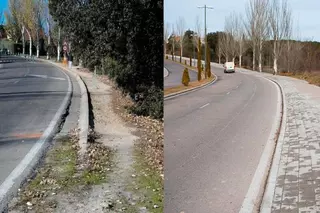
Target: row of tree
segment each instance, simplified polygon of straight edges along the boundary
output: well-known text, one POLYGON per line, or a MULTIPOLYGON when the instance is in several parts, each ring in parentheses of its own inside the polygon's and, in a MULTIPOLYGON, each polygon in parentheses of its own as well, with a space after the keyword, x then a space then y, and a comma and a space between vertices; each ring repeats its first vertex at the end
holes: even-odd
POLYGON ((162 35, 163 31, 161 23, 163 19, 163 0, 132 0, 128 1, 116 0, 87 0, 83 1, 73 0, 50 0, 49 5, 50 13, 65 35, 66 40, 71 44, 71 51, 76 61, 82 61, 83 65, 91 70, 103 70, 110 78, 114 80, 121 89, 135 99, 136 103, 132 110, 134 113, 159 118, 163 118, 163 62, 162 35))
POLYGON ((52 18, 49 13, 48 4, 47 0, 9 0, 9 9, 3 12, 6 20, 5 26, 6 34, 16 43, 22 43, 23 49, 22 51, 24 55, 26 52, 25 48, 27 40, 29 43, 29 53, 32 54, 32 49, 33 43, 35 43, 36 49, 36 54, 39 58, 40 50, 40 39, 50 38, 48 42, 50 45, 50 40, 57 37, 50 37, 50 33, 54 27, 54 23, 52 18))
MULTIPOLYGON (((320 51, 318 42, 301 41, 298 35, 299 31, 293 29, 293 19, 291 10, 287 0, 249 0, 246 6, 246 15, 232 13, 226 17, 224 31, 220 32, 208 33, 207 36, 208 46, 211 51, 212 56, 211 60, 219 63, 227 61, 233 61, 240 66, 244 66, 261 71, 264 67, 270 67, 275 74, 279 71, 284 71, 315 70, 320 69, 319 56, 320 51)), ((168 33, 170 29, 166 23, 165 28, 165 39, 166 53, 177 54, 183 55, 189 57, 194 57, 194 52, 198 52, 197 38, 201 36, 200 26, 198 18, 196 22, 195 31, 187 30, 181 31, 182 18, 179 18, 180 21, 173 25, 170 33, 168 33)), ((202 42, 201 49, 203 54, 205 48, 204 42, 202 42)), ((204 53, 201 58, 204 59, 204 53)))
POLYGON ((25 53, 26 40, 30 43, 30 54, 32 54, 32 42, 36 43, 37 55, 39 57, 39 38, 47 39, 46 50, 52 55, 60 52, 61 43, 67 44, 68 53, 73 55, 74 63, 80 63, 91 70, 103 70, 118 86, 125 93, 129 95, 137 102, 131 109, 134 113, 159 118, 163 118, 163 72, 162 25, 158 24, 163 22, 163 0, 143 0, 125 1, 113 0, 107 1, 101 0, 9 0, 9 10, 5 12, 6 20, 5 28, 10 38, 17 43, 23 42, 23 53, 25 53))

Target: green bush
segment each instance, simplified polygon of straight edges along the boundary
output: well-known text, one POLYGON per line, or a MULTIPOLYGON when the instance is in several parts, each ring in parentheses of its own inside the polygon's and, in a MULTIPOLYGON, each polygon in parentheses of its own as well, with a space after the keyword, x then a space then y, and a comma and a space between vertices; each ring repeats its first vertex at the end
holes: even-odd
POLYGON ((154 86, 152 86, 145 95, 147 96, 143 98, 143 99, 139 101, 130 109, 132 113, 139 115, 148 116, 150 116, 156 119, 160 119, 163 118, 163 91, 160 89, 154 86))
POLYGON ((182 83, 184 86, 188 86, 190 81, 190 79, 189 72, 187 68, 185 68, 183 74, 182 79, 182 83))
MULTIPOLYGON (((163 90, 163 49, 157 47, 163 46, 163 26, 158 24, 163 21, 163 7, 162 0, 126 1, 108 0, 82 1, 58 0, 49 0, 50 13, 57 22, 60 23, 61 33, 69 35, 68 39, 72 44, 72 52, 75 58, 82 60, 83 66, 93 71, 95 66, 99 67, 102 66, 103 72, 115 81, 119 88, 133 97, 137 94, 142 94, 143 99, 149 99, 144 101, 137 103, 137 109, 143 108, 143 110, 133 110, 141 114, 152 115, 156 118, 155 113, 159 113, 159 111, 146 113, 145 110, 149 107, 144 104, 155 104, 149 101, 150 97, 150 89, 153 85, 159 91, 163 90)), ((150 106, 150 110, 156 110, 156 107, 150 106)), ((157 98, 152 100, 164 101, 161 99, 157 98)), ((155 96, 160 97, 158 92, 155 96)))
POLYGON ((168 58, 167 54, 165 58, 168 59, 168 58))

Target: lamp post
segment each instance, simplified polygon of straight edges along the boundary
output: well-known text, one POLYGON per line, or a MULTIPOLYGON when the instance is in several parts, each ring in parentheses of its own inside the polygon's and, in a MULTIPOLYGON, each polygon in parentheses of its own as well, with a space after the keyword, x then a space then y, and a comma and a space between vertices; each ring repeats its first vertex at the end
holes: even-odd
POLYGON ((204 18, 205 30, 204 28, 205 32, 205 70, 207 69, 206 65, 208 64, 206 63, 207 61, 206 51, 208 47, 207 46, 207 34, 206 19, 206 10, 209 9, 213 9, 213 7, 209 7, 206 5, 202 6, 204 7, 199 7, 197 8, 204 9, 204 18))

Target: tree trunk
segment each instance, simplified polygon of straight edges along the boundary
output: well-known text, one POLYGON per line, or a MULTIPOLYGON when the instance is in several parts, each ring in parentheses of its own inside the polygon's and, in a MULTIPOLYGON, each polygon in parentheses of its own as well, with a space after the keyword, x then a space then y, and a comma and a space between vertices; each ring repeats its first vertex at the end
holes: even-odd
POLYGON ((253 53, 252 66, 253 71, 255 71, 255 63, 256 51, 254 47, 253 49, 253 53))
POLYGON ((39 58, 39 32, 37 29, 37 48, 36 46, 37 50, 37 56, 35 57, 39 58))
POLYGON ((259 53, 259 72, 262 72, 262 54, 260 50, 259 53))
MULTIPOLYGON (((287 50, 287 71, 289 74, 290 69, 289 68, 289 50, 290 52, 289 39, 287 42, 288 49, 287 50)), ((308 50, 308 52, 309 52, 309 51, 308 50)))
POLYGON ((274 73, 276 76, 277 72, 277 56, 278 58, 276 50, 277 46, 277 41, 276 40, 274 41, 273 54, 274 57, 273 64, 274 73))
POLYGON ((259 72, 262 72, 262 41, 260 41, 259 44, 259 72))
POLYGON ((25 39, 23 34, 22 36, 23 50, 22 54, 24 55, 25 53, 25 39))
POLYGON ((172 50, 173 48, 172 53, 172 60, 175 61, 175 44, 173 40, 172 50))
POLYGON ((164 58, 166 55, 166 42, 164 40, 164 58))
POLYGON ((239 66, 241 69, 242 65, 242 55, 240 53, 239 58, 239 66))
POLYGON ((182 44, 180 44, 180 63, 182 63, 182 56, 183 52, 182 48, 182 44))
POLYGON ((30 56, 32 56, 32 39, 30 39, 30 43, 29 52, 30 56))
POLYGON ((218 63, 221 64, 221 56, 219 54, 218 59, 218 63))

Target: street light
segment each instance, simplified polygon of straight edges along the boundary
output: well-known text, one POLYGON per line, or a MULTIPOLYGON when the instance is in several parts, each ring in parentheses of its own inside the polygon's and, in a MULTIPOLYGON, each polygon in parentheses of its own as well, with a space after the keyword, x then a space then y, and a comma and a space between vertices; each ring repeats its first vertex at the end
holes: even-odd
POLYGON ((191 35, 192 35, 192 37, 193 43, 192 41, 193 45, 193 61, 194 63, 193 63, 195 67, 195 34, 196 35, 194 31, 191 35))
POLYGON ((213 7, 209 7, 205 5, 203 7, 199 7, 197 8, 204 9, 204 14, 205 30, 205 70, 207 69, 206 65, 208 64, 206 63, 207 61, 206 51, 207 47, 207 35, 206 20, 206 10, 209 9, 214 9, 213 7))

